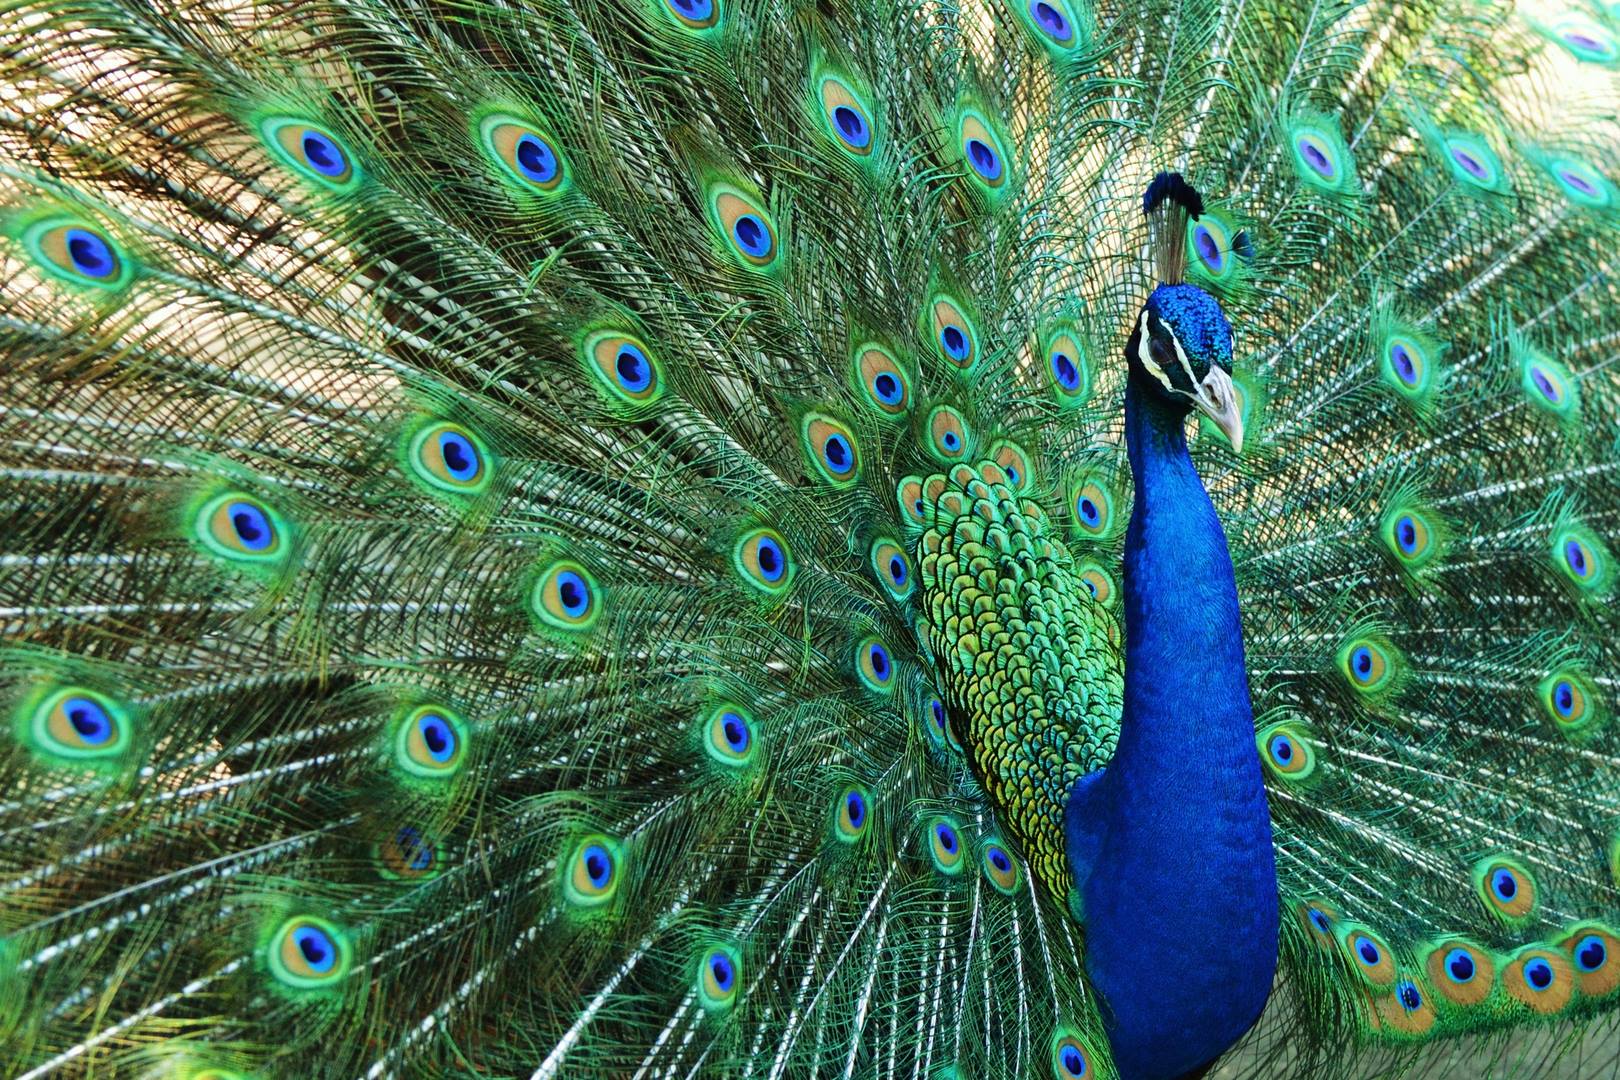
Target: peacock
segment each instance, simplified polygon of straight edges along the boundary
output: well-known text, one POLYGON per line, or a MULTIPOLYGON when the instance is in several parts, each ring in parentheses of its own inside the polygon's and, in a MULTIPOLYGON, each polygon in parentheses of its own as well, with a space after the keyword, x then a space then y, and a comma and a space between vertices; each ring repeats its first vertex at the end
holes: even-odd
POLYGON ((9 1077, 258 1078, 1111 1078, 1615 1075, 1620 973, 1620 547, 1620 4, 1526 8, 1485 0, 5 0, 0 27, 0 1071, 9 1077))

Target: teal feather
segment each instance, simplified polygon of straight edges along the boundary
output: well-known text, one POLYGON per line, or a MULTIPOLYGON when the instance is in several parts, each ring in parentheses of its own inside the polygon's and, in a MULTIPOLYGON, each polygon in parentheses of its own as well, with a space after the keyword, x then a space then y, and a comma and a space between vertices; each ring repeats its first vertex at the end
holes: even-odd
POLYGON ((1070 791, 1112 756, 1121 728, 1123 543, 1135 483, 1124 456, 1121 352, 1152 283, 1137 199, 1159 168, 1180 170, 1208 203, 1179 238, 1187 280, 1217 298, 1233 326, 1242 451, 1212 420, 1196 425, 1191 454, 1230 542, 1283 910, 1278 986, 1252 1032, 1213 1076, 1608 1074, 1620 984, 1620 701, 1620 407, 1615 5, 1541 17, 1503 3, 1150 0, 787 5, 768 0, 550 0, 521 4, 297 0, 278 6, 20 0, 0 27, 0 435, 0 1060, 7 1075, 270 1076, 1114 1076, 1109 1011, 1086 975, 1087 931, 1061 824, 1070 791))

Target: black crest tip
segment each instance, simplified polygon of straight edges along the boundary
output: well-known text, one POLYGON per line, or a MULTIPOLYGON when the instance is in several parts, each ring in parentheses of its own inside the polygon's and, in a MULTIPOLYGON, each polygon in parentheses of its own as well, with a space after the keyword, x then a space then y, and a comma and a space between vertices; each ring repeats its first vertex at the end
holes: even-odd
POLYGON ((1202 198, 1198 191, 1183 179, 1179 173, 1163 171, 1156 175, 1145 191, 1143 198, 1143 209, 1145 214, 1149 214, 1166 201, 1172 202, 1181 207, 1195 221, 1203 214, 1204 207, 1202 198))

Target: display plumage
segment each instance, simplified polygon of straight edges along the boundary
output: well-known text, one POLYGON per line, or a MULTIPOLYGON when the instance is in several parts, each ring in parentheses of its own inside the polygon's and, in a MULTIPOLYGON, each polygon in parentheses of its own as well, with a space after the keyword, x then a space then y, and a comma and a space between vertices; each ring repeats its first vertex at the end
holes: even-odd
POLYGON ((1235 1072, 1254 1077, 1442 1072, 1457 1051, 1482 1050, 1506 1076, 1588 1046, 1620 1000, 1620 756, 1615 743, 1615 538, 1620 528, 1620 187, 1607 69, 1620 62, 1612 12, 1534 20, 1492 3, 1125 2, 902 5, 715 0, 23 2, 0 8, 0 341, 3 345, 0 732, 0 1056, 15 1076, 1054 1077, 1198 1075, 1260 1016, 1235 1072), (1543 56, 1595 73, 1602 94, 1552 99, 1543 56))

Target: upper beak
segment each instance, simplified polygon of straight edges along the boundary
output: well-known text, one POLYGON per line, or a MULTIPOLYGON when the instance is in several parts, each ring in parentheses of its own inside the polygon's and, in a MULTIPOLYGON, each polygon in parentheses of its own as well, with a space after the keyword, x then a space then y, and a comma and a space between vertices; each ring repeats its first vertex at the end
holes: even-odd
POLYGON ((1208 373, 1196 388, 1195 402, 1198 408, 1210 418, 1227 437, 1236 452, 1241 453, 1243 444, 1244 430, 1238 394, 1230 376, 1218 366, 1211 365, 1208 373))

